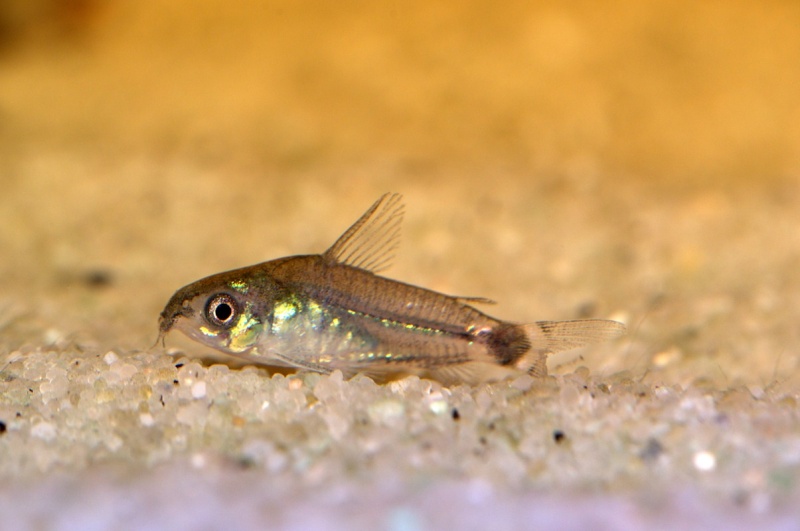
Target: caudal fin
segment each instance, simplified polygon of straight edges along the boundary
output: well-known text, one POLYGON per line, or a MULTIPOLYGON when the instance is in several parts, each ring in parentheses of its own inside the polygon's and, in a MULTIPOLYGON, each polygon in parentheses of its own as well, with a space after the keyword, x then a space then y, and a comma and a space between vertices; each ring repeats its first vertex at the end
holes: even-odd
POLYGON ((532 347, 516 364, 517 368, 528 371, 531 375, 539 377, 547 375, 546 359, 548 355, 616 338, 625 334, 626 326, 622 323, 610 320, 592 319, 585 320, 551 321, 541 321, 522 326, 532 347))

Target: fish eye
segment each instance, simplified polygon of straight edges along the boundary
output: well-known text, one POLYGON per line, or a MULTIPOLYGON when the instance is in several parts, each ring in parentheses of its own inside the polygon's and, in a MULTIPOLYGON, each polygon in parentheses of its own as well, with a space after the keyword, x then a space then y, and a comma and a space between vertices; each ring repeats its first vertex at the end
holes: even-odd
POLYGON ((230 328, 234 323, 239 312, 237 304, 233 297, 227 294, 218 294, 211 297, 206 305, 205 316, 209 323, 224 328, 230 328))

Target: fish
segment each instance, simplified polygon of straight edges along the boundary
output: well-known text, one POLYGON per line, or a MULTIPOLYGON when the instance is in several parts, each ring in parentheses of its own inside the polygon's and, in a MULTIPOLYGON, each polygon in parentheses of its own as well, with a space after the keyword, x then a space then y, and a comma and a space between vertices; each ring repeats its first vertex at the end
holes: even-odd
POLYGON ((491 317, 474 306, 495 303, 487 298, 449 295, 381 276, 394 259, 399 243, 405 207, 400 193, 385 193, 322 254, 289 256, 205 277, 176 291, 160 314, 158 339, 164 346, 167 333, 176 329, 195 341, 227 354, 262 365, 312 371, 329 374, 339 369, 347 378, 361 372, 381 382, 410 374, 450 384, 477 384, 525 374, 540 378, 547 375, 546 359, 551 354, 615 338, 625 334, 625 324, 603 319, 548 321, 519 324, 491 317))

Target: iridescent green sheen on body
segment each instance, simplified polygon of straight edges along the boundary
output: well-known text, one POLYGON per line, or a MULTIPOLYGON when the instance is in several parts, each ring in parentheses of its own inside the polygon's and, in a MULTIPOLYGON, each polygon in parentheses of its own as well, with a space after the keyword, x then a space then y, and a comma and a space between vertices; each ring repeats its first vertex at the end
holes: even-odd
POLYGON ((411 373, 451 382, 475 382, 494 379, 525 371, 538 376, 545 375, 547 354, 618 336, 624 331, 624 324, 606 320, 544 321, 521 325, 500 321, 479 311, 468 303, 487 303, 487 299, 454 297, 385 278, 377 274, 389 265, 399 237, 403 206, 398 194, 385 194, 323 254, 287 257, 208 277, 177 290, 160 315, 160 340, 175 327, 197 341, 222 351, 268 365, 285 365, 328 373, 338 369, 349 375, 362 371, 374 376, 411 373))

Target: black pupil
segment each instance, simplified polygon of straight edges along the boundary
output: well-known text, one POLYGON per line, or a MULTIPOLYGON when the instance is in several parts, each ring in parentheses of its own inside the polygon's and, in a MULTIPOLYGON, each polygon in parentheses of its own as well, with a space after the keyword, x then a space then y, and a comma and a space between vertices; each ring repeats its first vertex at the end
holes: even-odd
POLYGON ((231 316, 233 312, 231 306, 227 303, 223 302, 214 307, 214 314, 216 318, 220 321, 224 321, 228 320, 231 316))

